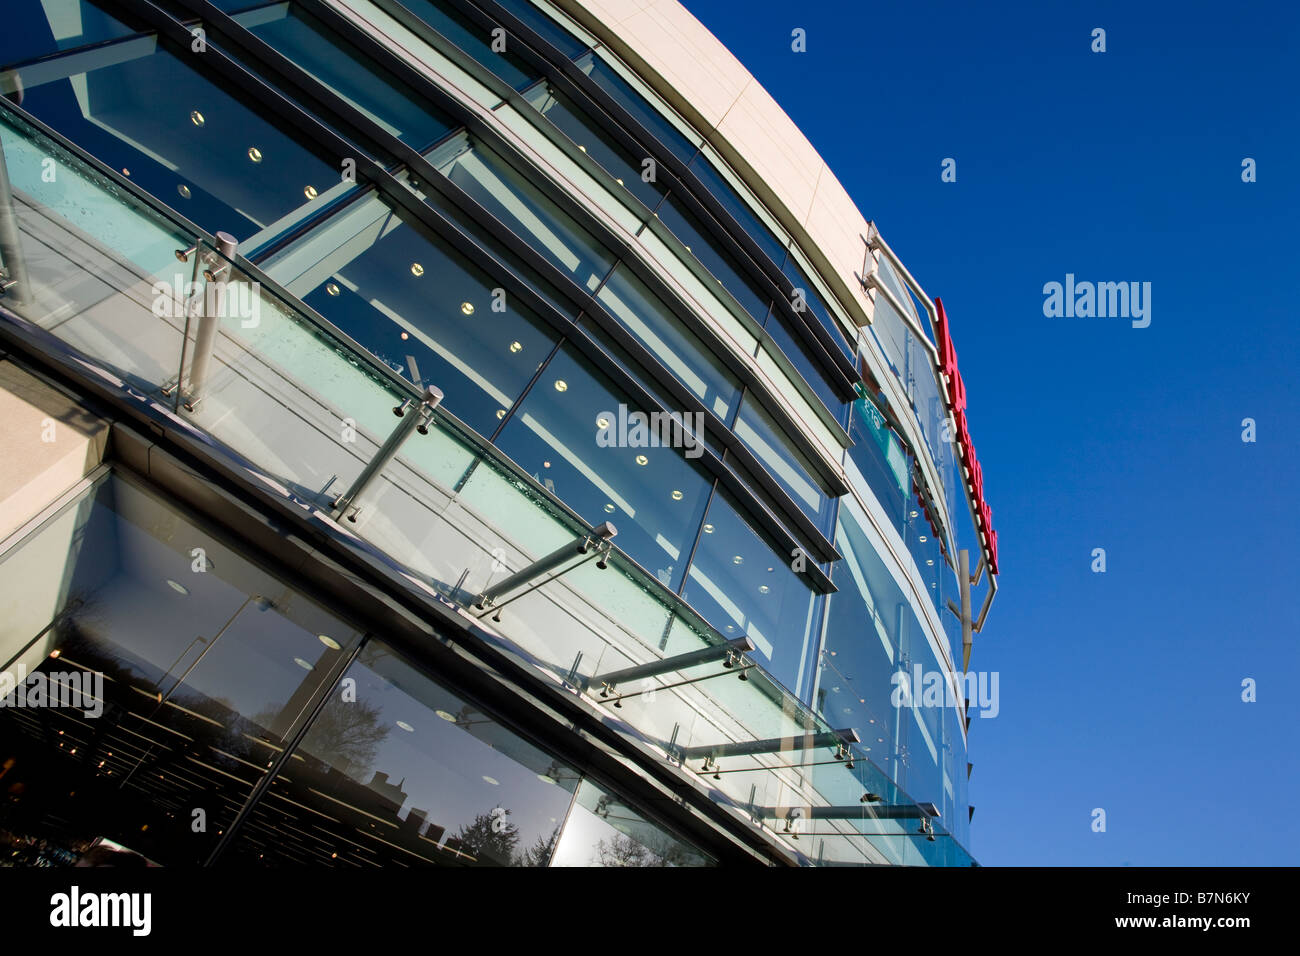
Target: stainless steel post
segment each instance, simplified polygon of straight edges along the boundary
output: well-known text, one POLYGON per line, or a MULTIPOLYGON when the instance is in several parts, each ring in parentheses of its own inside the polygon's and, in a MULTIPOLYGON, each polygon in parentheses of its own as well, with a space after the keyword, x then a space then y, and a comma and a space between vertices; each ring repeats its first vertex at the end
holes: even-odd
POLYGON ((29 301, 31 294, 29 279, 21 249, 19 227, 13 203, 13 196, 3 149, 0 149, 0 262, 3 266, 4 275, 0 282, 0 293, 20 304, 29 301))
MULTIPOLYGON (((230 269, 228 264, 218 262, 214 269, 204 272, 212 289, 205 289, 203 301, 204 305, 199 321, 185 404, 191 412, 203 398, 203 390, 206 385, 225 300, 225 288, 230 269)), ((238 245, 237 240, 226 232, 217 232, 216 237, 218 250, 226 260, 233 261, 238 245)))

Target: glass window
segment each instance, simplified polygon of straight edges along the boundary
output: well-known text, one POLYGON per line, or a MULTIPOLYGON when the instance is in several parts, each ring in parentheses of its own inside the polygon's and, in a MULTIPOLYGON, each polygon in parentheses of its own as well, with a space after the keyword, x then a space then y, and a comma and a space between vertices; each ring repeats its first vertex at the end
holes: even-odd
POLYGON ((792 284, 798 297, 798 291, 802 291, 802 301, 818 322, 831 333, 831 337, 841 351, 849 358, 854 357, 854 349, 847 339, 839 324, 831 314, 830 309, 802 270, 791 256, 787 256, 783 271, 792 284))
POLYGON ((6 801, 0 802, 0 832, 45 841, 48 863, 70 863, 106 839, 139 856, 121 857, 112 865, 140 865, 140 856, 166 866, 204 863, 266 770, 339 674, 360 634, 326 610, 265 572, 153 494, 126 479, 109 476, 50 520, 5 559, 0 572, 0 668, 19 679, 0 688, 4 694, 23 684, 0 710, 0 766, 5 768, 6 801))
POLYGON ((153 195, 210 231, 227 231, 243 242, 305 206, 315 208, 355 186, 342 182, 338 172, 187 65, 150 35, 70 55, 21 72, 26 90, 23 107, 106 164, 121 171, 153 195))
POLYGON ((730 496, 720 490, 711 501, 682 596, 726 637, 749 636, 757 646, 754 658, 788 689, 798 695, 805 680, 808 657, 814 645, 819 624, 821 600, 791 568, 791 559, 777 553, 742 517, 730 496))
POLYGON ((670 195, 659 208, 657 214, 660 219, 712 275, 740 304, 757 322, 762 323, 767 315, 770 299, 745 275, 732 257, 717 247, 714 240, 706 234, 704 225, 692 214, 686 211, 674 196, 670 195))
POLYGON ((586 44, 571 34, 528 0, 496 0, 497 4, 516 16, 570 59, 587 49, 586 44))
POLYGON ((423 866, 546 866, 580 776, 411 666, 387 645, 373 640, 364 647, 297 750, 236 837, 230 852, 242 862, 265 865, 308 864, 344 867, 423 866))
MULTIPOLYGON (((418 150, 423 150, 454 128, 454 124, 397 78, 364 59, 311 15, 286 2, 238 15, 235 19, 281 54, 347 101, 388 132, 418 150)), ((323 116, 324 122, 331 123, 331 117, 323 116)))
POLYGON ((446 3, 435 3, 428 0, 404 0, 403 6, 515 90, 521 90, 537 79, 538 73, 522 59, 509 50, 498 53, 492 49, 492 27, 481 26, 446 3))
POLYGON ((450 245, 407 224, 385 202, 373 196, 355 204, 267 264, 269 273, 346 333, 415 384, 433 384, 444 390, 444 407, 481 433, 489 436, 554 346, 555 339, 531 313, 450 245))
MULTIPOLYGON (((5 25, 0 34, 0 66, 6 66, 42 57, 53 53, 130 35, 134 31, 85 0, 9 0, 4 7, 5 25)), ((12 92, 0 77, 0 94, 12 92)))
POLYGON ((558 352, 496 441, 503 451, 592 525, 608 519, 618 527, 617 545, 673 591, 679 586, 687 557, 707 501, 710 483, 700 469, 688 461, 694 441, 667 417, 650 418, 600 374, 591 370, 566 346, 558 352))
POLYGON ((702 153, 689 164, 690 170, 695 173, 718 202, 734 217, 741 227, 771 259, 774 264, 784 262, 786 251, 784 243, 779 241, 742 199, 736 193, 732 186, 712 164, 706 154, 702 153))
POLYGON ((768 320, 766 329, 776 346, 790 361, 796 370, 830 412, 835 421, 844 425, 847 403, 836 394, 819 367, 808 354, 803 344, 795 338, 785 325, 782 318, 774 314, 768 320))
POLYGON ((822 533, 829 537, 832 531, 833 510, 831 498, 812 476, 812 471, 805 458, 793 450, 787 437, 781 432, 767 412, 753 400, 752 394, 747 394, 741 405, 733 430, 737 438, 755 455, 768 471, 789 494, 822 533))
POLYGON ((538 188, 489 150, 461 136, 429 156, 436 167, 518 235, 530 240, 533 247, 587 291, 592 293, 613 264, 614 258, 583 230, 538 188))
POLYGON ((593 81, 609 95, 653 136, 684 163, 689 162, 697 151, 697 147, 623 78, 601 59, 593 54, 587 54, 576 61, 579 68, 589 75, 593 81))
POLYGON ((673 836, 629 807, 618 797, 584 779, 579 788, 551 862, 550 866, 599 867, 656 867, 711 866, 715 861, 673 836))
POLYGON ((854 401, 848 432, 855 444, 847 452, 871 493, 880 504, 901 535, 905 525, 905 507, 910 496, 911 481, 909 459, 901 443, 885 422, 883 416, 875 406, 866 400, 854 401))
POLYGON ((727 422, 739 396, 739 384, 694 333, 690 332, 659 298, 625 266, 619 266, 609 277, 596 296, 606 309, 676 377, 682 382, 722 421, 727 422))
POLYGON ((565 97, 543 81, 523 93, 526 99, 572 141, 595 160, 618 184, 625 187, 650 209, 656 208, 665 191, 656 181, 647 183, 642 178, 642 160, 648 153, 641 156, 632 155, 611 136, 600 128, 599 124, 590 120, 565 97))

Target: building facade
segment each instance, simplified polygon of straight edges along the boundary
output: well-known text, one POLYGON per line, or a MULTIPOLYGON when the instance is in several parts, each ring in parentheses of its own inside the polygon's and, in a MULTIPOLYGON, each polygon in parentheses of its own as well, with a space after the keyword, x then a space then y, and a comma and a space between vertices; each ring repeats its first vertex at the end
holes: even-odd
POLYGON ((596 0, 17 0, 0 41, 0 430, 0 669, 0 837, 15 862, 72 862, 102 843, 164 865, 969 865, 969 655, 997 587, 997 548, 943 304, 931 301, 780 108, 708 32, 673 0, 640 6, 596 0))

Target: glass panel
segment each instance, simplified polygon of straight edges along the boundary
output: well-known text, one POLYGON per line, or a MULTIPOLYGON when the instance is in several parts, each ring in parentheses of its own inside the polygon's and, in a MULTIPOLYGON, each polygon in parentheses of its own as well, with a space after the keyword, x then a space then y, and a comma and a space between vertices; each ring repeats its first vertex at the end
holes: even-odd
POLYGON ((496 0, 496 3, 517 17, 548 41, 567 57, 571 59, 588 48, 586 44, 571 34, 528 0, 496 0))
MULTIPOLYGON (((395 77, 368 61, 309 14, 287 3, 257 9, 234 18, 246 28, 390 133, 418 150, 423 150, 459 124, 455 124, 395 77)), ((322 116, 325 123, 331 123, 331 116, 322 116)))
POLYGON ((556 341, 530 312, 500 290, 497 282, 446 243, 409 225, 385 201, 373 196, 356 204, 268 262, 267 270, 311 306, 409 380, 441 387, 446 408, 484 435, 491 435, 556 341))
POLYGON ((713 276, 757 322, 762 323, 766 317, 771 300, 746 276, 732 257, 716 246, 714 240, 706 237, 704 225, 671 195, 656 211, 659 218, 713 276))
POLYGON ((263 232, 283 218, 316 209, 355 185, 341 182, 338 171, 289 138, 277 128, 185 64, 150 36, 72 54, 20 72, 25 87, 24 108, 90 153, 209 231, 227 231, 243 242, 263 232))
POLYGON ((727 638, 749 636, 757 646, 753 657, 777 680, 797 695, 804 679, 806 660, 814 644, 820 618, 820 599, 790 567, 790 561, 777 553, 742 517, 728 495, 719 490, 710 505, 682 596, 727 638))
POLYGON ((613 867, 650 867, 709 866, 715 864, 712 859, 647 820, 616 796, 585 780, 580 786, 550 866, 613 867))
POLYGON ((602 376, 592 370, 566 347, 557 354, 503 431, 497 443, 514 461, 593 525, 609 519, 618 529, 617 545, 671 588, 676 589, 706 504, 710 483, 700 470, 682 456, 691 453, 693 438, 685 438, 680 425, 662 415, 652 420, 602 376))
POLYGON ((735 435, 759 460, 808 516, 825 536, 831 535, 833 513, 832 500, 813 476, 807 461, 790 447, 790 442, 760 405, 754 402, 752 393, 743 400, 734 428, 735 435))
MULTIPOLYGON (((0 67, 46 56, 53 53, 130 35, 133 31, 86 0, 9 0, 5 7, 5 28, 0 33, 0 67)), ((5 84, 5 78, 0 78, 0 93, 8 95, 13 89, 5 84)))
POLYGON ((0 804, 0 830, 45 841, 47 862, 70 863, 104 837, 164 866, 203 863, 271 762, 308 715, 316 698, 336 679, 359 634, 320 607, 248 562, 242 555, 131 481, 109 477, 47 524, 3 563, 1 604, 18 612, 0 617, 0 663, 19 657, 5 667, 23 685, 0 711, 0 766, 6 767, 7 800, 0 804))
POLYGON ((880 504, 900 535, 904 535, 910 488, 910 462, 901 442, 885 423, 882 413, 871 403, 865 399, 854 402, 848 431, 855 444, 848 451, 851 461, 864 481, 867 489, 880 504))
POLYGON ((429 156, 434 165, 518 235, 532 241, 532 246, 588 292, 593 292, 613 264, 614 258, 540 190, 490 151, 464 137, 460 137, 429 156))
POLYGON ((626 188, 650 209, 655 209, 665 190, 655 181, 646 183, 643 178, 642 156, 633 155, 582 113, 565 97, 544 81, 524 92, 525 99, 590 156, 619 184, 626 188))
POLYGON ((587 54, 576 61, 579 68, 629 113, 653 136, 684 163, 690 161, 697 151, 696 145, 674 125, 647 102, 645 98, 605 62, 593 54, 587 54))
POLYGON ((684 384, 722 421, 727 421, 739 397, 739 385, 708 350, 696 335, 685 328, 683 324, 651 290, 624 266, 620 266, 610 276, 597 295, 601 303, 679 380, 684 384))
POLYGON ((801 343, 793 337, 780 317, 773 313, 766 323, 766 330, 772 338, 774 344, 790 361, 798 373, 811 387, 814 393, 831 413, 834 420, 843 425, 846 412, 846 403, 833 389, 817 365, 812 360, 801 343))
POLYGON ((791 255, 787 256, 783 271, 790 280, 796 292, 796 299, 800 298, 797 293, 802 291, 802 300, 807 309, 831 334, 833 340, 846 357, 853 358, 855 350, 848 340, 840 325, 831 314, 830 309, 791 255))
POLYGON ((786 254, 785 244, 776 238, 757 216, 737 194, 731 185, 713 165, 706 154, 702 153, 691 161, 689 167, 716 199, 775 264, 783 262, 786 254))
POLYGON ((523 60, 508 49, 499 53, 492 50, 492 27, 480 26, 458 11, 446 8, 448 4, 436 4, 427 0, 404 0, 403 6, 515 90, 521 90, 537 79, 538 73, 523 60))
POLYGON ((577 774, 414 668, 385 644, 371 640, 347 672, 351 689, 335 691, 298 749, 236 837, 230 852, 239 862, 274 866, 306 863, 342 867, 427 866, 545 866, 578 782, 577 774))

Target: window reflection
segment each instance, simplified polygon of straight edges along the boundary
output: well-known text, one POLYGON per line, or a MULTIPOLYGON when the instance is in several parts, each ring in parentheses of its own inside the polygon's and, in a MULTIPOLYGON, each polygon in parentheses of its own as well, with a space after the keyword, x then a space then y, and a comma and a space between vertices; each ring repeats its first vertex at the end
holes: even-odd
POLYGON ((697 336, 685 328, 683 324, 651 290, 624 266, 620 266, 610 276, 597 296, 606 309, 680 381, 684 384, 722 421, 727 422, 739 396, 739 384, 707 349, 697 336))
POLYGON ((497 445, 588 522, 612 521, 618 529, 617 545, 674 591, 679 586, 690 546, 704 510, 710 485, 701 471, 684 457, 689 448, 652 446, 649 442, 678 438, 682 433, 666 422, 657 430, 637 405, 565 347, 557 354, 500 435, 497 445))
POLYGON ((829 536, 832 529, 833 510, 830 495, 813 479, 811 467, 805 459, 791 448, 789 440, 778 428, 773 420, 749 394, 742 402, 734 427, 734 434, 758 459, 808 516, 822 533, 829 536))
POLYGON ((573 105, 569 99, 556 91, 547 82, 541 82, 524 93, 526 99, 572 141, 589 155, 620 185, 628 189, 648 208, 655 209, 664 191, 657 181, 644 182, 642 161, 650 155, 633 155, 615 141, 613 137, 591 121, 573 105))
MULTIPOLYGON (((85 0, 9 0, 5 6, 5 27, 0 33, 0 66, 6 66, 58 52, 125 36, 132 32, 127 26, 85 0)), ((11 92, 0 79, 0 94, 11 92)))
POLYGON ((588 292, 594 291, 615 260, 538 188, 489 150, 461 135, 429 156, 435 166, 513 231, 528 240, 533 247, 588 292))
POLYGON ((412 667, 385 644, 373 640, 364 647, 298 749, 238 835, 231 851, 239 861, 273 865, 310 863, 338 867, 413 866, 547 866, 580 776, 412 667))
POLYGON ((755 284, 741 272, 742 266, 716 245, 716 241, 707 233, 704 224, 681 203, 673 194, 657 210, 659 218, 687 248, 690 252, 757 322, 764 322, 770 303, 769 297, 758 290, 755 284))
POLYGON ((446 3, 434 3, 429 0, 402 0, 405 7, 465 53, 516 90, 521 90, 537 78, 536 71, 507 48, 503 53, 492 50, 492 27, 481 26, 446 3))
POLYGON ((582 782, 550 865, 558 867, 651 867, 710 866, 715 862, 695 848, 679 840, 629 807, 619 798, 588 781, 582 782))
MULTIPOLYGON (((451 122, 397 78, 361 58, 358 51, 348 46, 311 15, 286 2, 260 8, 234 17, 246 28, 390 133, 420 151, 454 128, 451 122)), ((322 116, 329 124, 332 117, 322 116)))
POLYGON ((806 663, 816 637, 822 601, 791 568, 792 561, 775 552, 741 516, 730 496, 720 490, 711 502, 682 595, 711 624, 727 637, 749 636, 757 646, 754 656, 786 688, 798 693, 806 675, 806 663))
POLYGON ((484 435, 491 435, 553 346, 554 339, 527 310, 481 270, 441 240, 418 232, 385 203, 374 196, 355 204, 305 240, 268 262, 268 272, 311 306, 409 380, 442 388, 446 408, 484 435))
POLYGON ((697 152, 697 147, 668 120, 653 107, 625 80, 603 61, 592 52, 576 58, 576 65, 618 103, 652 135, 683 162, 689 162, 697 152))
POLYGON ((24 108, 173 208, 210 231, 227 231, 246 244, 246 252, 283 228, 275 225, 287 217, 300 217, 356 186, 341 182, 338 171, 289 138, 277 128, 184 63, 152 35, 125 40, 66 55, 19 71, 25 89, 24 108))
POLYGON ((0 605, 22 610, 0 623, 0 666, 14 674, 19 666, 53 681, 60 674, 102 675, 99 713, 64 707, 0 707, 0 766, 7 767, 0 831, 45 841, 60 862, 70 862, 96 838, 108 838, 159 864, 203 863, 284 743, 302 726, 316 696, 335 680, 358 633, 320 607, 253 566, 157 498, 122 478, 108 478, 42 528, 38 535, 7 556, 0 579, 0 605))
POLYGON ((846 357, 853 358, 854 351, 838 323, 831 314, 830 309, 802 270, 791 256, 787 256, 783 271, 790 280, 794 289, 802 291, 802 300, 808 311, 831 333, 831 338, 846 357))

